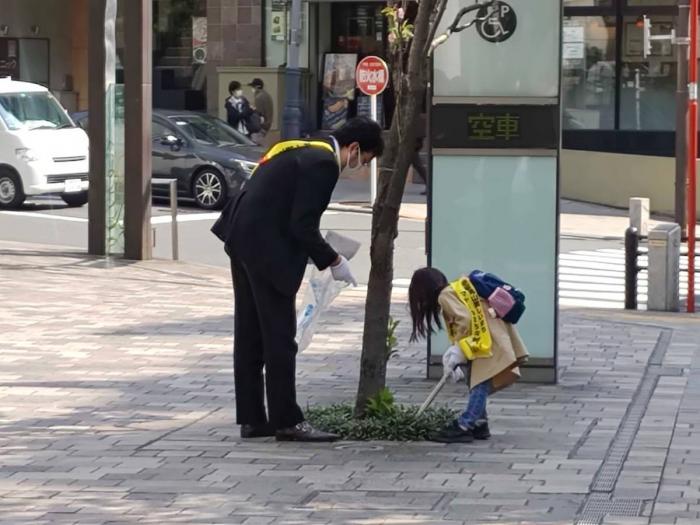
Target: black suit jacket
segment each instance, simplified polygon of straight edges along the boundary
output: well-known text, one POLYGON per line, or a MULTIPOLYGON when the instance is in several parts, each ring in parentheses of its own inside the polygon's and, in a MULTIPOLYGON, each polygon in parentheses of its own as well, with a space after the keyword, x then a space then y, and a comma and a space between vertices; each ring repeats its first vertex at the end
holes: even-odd
POLYGON ((308 258, 322 271, 335 261, 338 255, 323 238, 319 230, 321 217, 328 205, 339 176, 339 169, 335 155, 325 149, 314 147, 303 147, 281 153, 261 165, 245 186, 229 211, 230 215, 229 230, 225 236, 227 250, 232 256, 240 258, 252 273, 271 282, 276 289, 287 295, 295 295, 301 284, 308 258))

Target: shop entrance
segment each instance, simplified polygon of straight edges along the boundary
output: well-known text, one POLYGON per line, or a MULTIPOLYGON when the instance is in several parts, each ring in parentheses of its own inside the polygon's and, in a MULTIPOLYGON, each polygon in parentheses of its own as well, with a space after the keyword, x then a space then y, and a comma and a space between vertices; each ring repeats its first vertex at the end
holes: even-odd
MULTIPOLYGON (((348 119, 358 115, 370 115, 370 98, 360 94, 355 88, 355 69, 359 61, 366 56, 375 55, 386 59, 388 46, 385 18, 381 12, 385 4, 376 2, 370 3, 339 2, 319 4, 318 49, 319 53, 318 76, 318 100, 317 125, 319 129, 328 131, 336 129, 343 125, 348 119), (322 23, 330 17, 332 21, 329 28, 322 23)), ((393 109, 392 88, 388 88, 378 99, 378 112, 383 126, 390 122, 393 109)))

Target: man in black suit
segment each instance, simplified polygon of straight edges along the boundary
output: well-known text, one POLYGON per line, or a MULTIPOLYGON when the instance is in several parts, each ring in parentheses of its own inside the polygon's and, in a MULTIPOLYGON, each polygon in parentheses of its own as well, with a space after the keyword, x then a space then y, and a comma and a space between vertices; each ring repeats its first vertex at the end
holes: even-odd
POLYGON ((345 258, 337 254, 323 238, 319 230, 321 217, 327 207, 341 171, 359 171, 383 151, 382 129, 366 117, 351 120, 332 135, 328 142, 293 141, 280 143, 270 150, 236 199, 222 215, 223 224, 215 226, 215 233, 225 240, 226 250, 230 257, 235 297, 234 366, 237 418, 243 438, 275 435, 279 441, 333 441, 337 436, 316 430, 308 423, 296 402, 295 373, 297 346, 295 341, 296 327, 295 297, 300 287, 309 257, 320 270, 330 267, 335 280, 356 284, 345 258), (264 390, 266 394, 269 419, 265 411, 264 390))

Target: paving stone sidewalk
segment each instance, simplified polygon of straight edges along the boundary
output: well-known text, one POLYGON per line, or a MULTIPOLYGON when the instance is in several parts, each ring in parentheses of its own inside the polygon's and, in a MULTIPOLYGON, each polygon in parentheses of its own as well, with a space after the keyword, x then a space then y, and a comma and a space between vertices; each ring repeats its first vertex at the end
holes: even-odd
MULTIPOLYGON (((232 299, 229 277, 222 269, 160 261, 142 263, 108 262, 31 245, 0 243, 0 352, 0 523, 64 524, 181 523, 194 524, 343 523, 363 525, 451 523, 488 524, 700 524, 700 342, 697 318, 680 315, 633 314, 595 310, 563 310, 560 321, 560 381, 558 385, 517 385, 491 399, 492 440, 471 445, 375 442, 304 445, 261 440, 241 442, 234 419, 231 347, 232 299)), ((351 399, 355 392, 362 325, 364 290, 344 291, 327 316, 313 344, 299 357, 298 382, 301 403, 327 403, 351 399)), ((394 316, 401 320, 400 354, 389 363, 389 382, 402 402, 422 402, 434 383, 424 379, 424 349, 407 343, 406 294, 399 290, 394 294, 394 316)), ((438 399, 457 408, 465 402, 465 387, 452 385, 438 399)))

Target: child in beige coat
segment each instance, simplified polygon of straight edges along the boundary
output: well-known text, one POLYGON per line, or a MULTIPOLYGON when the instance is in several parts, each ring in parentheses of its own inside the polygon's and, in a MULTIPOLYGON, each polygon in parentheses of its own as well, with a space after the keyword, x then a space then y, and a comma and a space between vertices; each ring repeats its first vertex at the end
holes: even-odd
MULTIPOLYGON (((443 366, 454 371, 452 376, 455 381, 464 377, 460 367, 469 363, 469 373, 468 382, 470 393, 467 406, 462 415, 434 436, 434 440, 441 442, 470 442, 476 439, 488 439, 490 435, 486 410, 487 397, 491 394, 514 383, 520 376, 518 365, 527 360, 527 350, 515 327, 487 313, 484 315, 491 341, 491 356, 468 361, 462 350, 457 346, 459 342, 471 335, 472 315, 469 308, 464 304, 443 273, 434 268, 424 268, 414 272, 409 289, 409 301, 413 326, 411 340, 414 341, 428 337, 433 331, 433 322, 440 330, 442 317, 452 345, 443 355, 443 366)), ((485 300, 480 299, 482 312, 488 312, 489 306, 485 300)))

